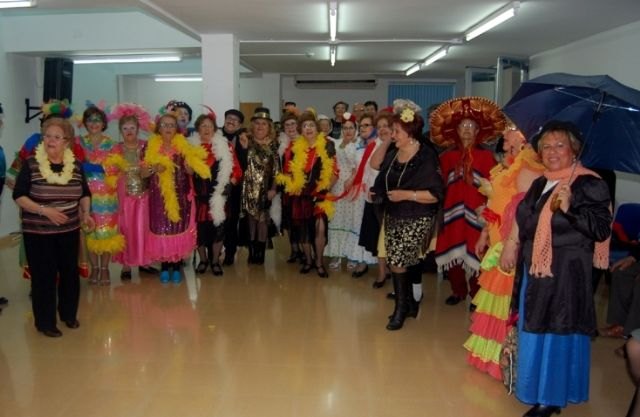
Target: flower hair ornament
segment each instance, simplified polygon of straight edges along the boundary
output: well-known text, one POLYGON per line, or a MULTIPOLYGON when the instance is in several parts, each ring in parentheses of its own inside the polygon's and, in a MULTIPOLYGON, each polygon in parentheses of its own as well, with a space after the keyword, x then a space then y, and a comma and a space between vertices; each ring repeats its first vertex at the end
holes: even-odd
POLYGON ((153 123, 149 114, 144 107, 135 103, 121 103, 114 106, 109 114, 107 119, 108 121, 119 120, 124 117, 134 116, 137 119, 140 129, 147 132, 153 131, 153 123))
POLYGON ((343 116, 343 122, 345 122, 349 121, 355 124, 357 123, 355 115, 349 112, 344 112, 342 118, 343 116))
POLYGON ((410 108, 407 108, 403 109, 400 115, 400 119, 405 123, 409 123, 414 121, 415 117, 415 111, 410 108))

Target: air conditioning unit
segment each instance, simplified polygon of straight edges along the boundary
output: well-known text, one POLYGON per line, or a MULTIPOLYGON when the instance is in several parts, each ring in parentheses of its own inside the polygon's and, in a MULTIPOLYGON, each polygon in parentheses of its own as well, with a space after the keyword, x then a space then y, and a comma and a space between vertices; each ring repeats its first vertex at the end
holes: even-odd
POLYGON ((352 77, 335 79, 337 78, 324 79, 322 78, 305 78, 297 77, 295 80, 295 84, 296 88, 305 89, 374 89, 377 85, 377 81, 375 77, 352 77))

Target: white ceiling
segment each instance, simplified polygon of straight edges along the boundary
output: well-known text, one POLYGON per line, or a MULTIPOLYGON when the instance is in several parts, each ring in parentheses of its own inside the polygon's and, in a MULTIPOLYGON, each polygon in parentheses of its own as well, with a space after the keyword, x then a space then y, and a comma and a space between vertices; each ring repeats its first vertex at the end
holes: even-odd
MULTIPOLYGON (((338 63, 332 68, 329 63, 328 2, 320 0, 238 0, 230 1, 194 0, 102 0, 98 3, 94 0, 39 0, 37 8, 19 12, 23 14, 62 13, 69 11, 101 12, 124 10, 140 10, 153 15, 176 28, 197 38, 199 34, 234 33, 240 42, 240 54, 242 63, 259 72, 294 73, 339 73, 400 74, 447 42, 462 38, 463 33, 484 17, 506 5, 509 1, 477 0, 348 0, 338 1, 338 63)), ((498 56, 527 57, 614 28, 640 20, 640 0, 523 0, 516 17, 468 43, 453 45, 447 57, 414 75, 432 78, 461 78, 466 67, 494 67, 498 56)))

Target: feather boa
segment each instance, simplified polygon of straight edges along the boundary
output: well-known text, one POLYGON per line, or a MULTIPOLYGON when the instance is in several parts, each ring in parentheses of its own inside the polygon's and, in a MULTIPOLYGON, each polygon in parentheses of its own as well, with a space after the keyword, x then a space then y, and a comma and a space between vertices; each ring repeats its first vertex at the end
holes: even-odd
POLYGON ((44 144, 40 143, 36 148, 35 154, 35 158, 38 163, 40 173, 47 183, 51 184, 66 185, 72 178, 75 158, 73 153, 70 149, 66 148, 63 153, 63 167, 62 172, 58 173, 53 172, 51 168, 51 164, 44 149, 44 144))
POLYGON ((209 200, 210 214, 213 220, 214 225, 218 226, 223 223, 226 217, 225 210, 226 196, 223 194, 231 178, 233 166, 233 156, 229 147, 228 141, 220 134, 216 133, 212 139, 212 148, 215 158, 218 162, 217 184, 209 200))
POLYGON ((119 172, 125 172, 129 167, 129 162, 124 159, 120 154, 113 153, 106 158, 103 165, 106 173, 105 180, 105 184, 112 189, 116 188, 119 175, 118 176, 119 172))
MULTIPOLYGON (((291 195, 300 195, 307 181, 307 174, 305 171, 307 164, 308 153, 311 148, 307 140, 300 135, 294 142, 292 148, 293 157, 289 162, 289 169, 290 175, 286 174, 278 174, 276 178, 277 183, 284 186, 285 192, 291 195)), ((316 138, 315 145, 316 156, 321 159, 321 169, 319 177, 316 182, 313 194, 321 195, 329 190, 331 183, 331 179, 334 173, 334 160, 328 155, 326 147, 327 140, 323 134, 319 134, 316 138)), ((316 203, 316 208, 331 218, 334 211, 333 203, 327 199, 316 203)))
MULTIPOLYGON (((147 143, 147 149, 144 160, 147 165, 159 165, 164 168, 163 172, 158 172, 158 182, 163 199, 166 213, 168 218, 173 222, 179 222, 181 218, 179 211, 179 205, 175 189, 174 173, 176 168, 171 158, 161 153, 161 148, 164 140, 158 135, 154 134, 149 139, 147 143)), ((171 141, 171 147, 175 149, 185 160, 185 164, 201 177, 207 179, 211 178, 211 174, 210 169, 205 161, 207 156, 206 151, 201 147, 195 147, 190 144, 182 134, 176 134, 171 141)))

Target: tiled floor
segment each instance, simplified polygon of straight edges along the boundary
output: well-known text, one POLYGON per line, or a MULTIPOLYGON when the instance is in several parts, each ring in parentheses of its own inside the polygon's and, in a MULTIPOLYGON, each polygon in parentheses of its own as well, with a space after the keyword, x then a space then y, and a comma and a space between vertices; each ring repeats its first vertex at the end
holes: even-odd
MULTIPOLYGON (((112 268, 112 287, 91 287, 83 280, 79 316, 81 327, 74 331, 62 326, 64 337, 52 340, 34 331, 26 282, 19 277, 16 246, 0 250, 0 293, 11 300, 0 316, 0 416, 57 417, 219 416, 228 417, 313 417, 317 416, 374 417, 424 416, 457 417, 464 416, 485 417, 520 416, 528 409, 505 391, 500 383, 466 365, 463 345, 469 321, 467 305, 445 306, 443 302, 448 294, 448 283, 438 283, 435 276, 425 275, 426 294, 418 320, 409 319, 402 331, 385 331, 386 317, 392 309, 392 302, 384 298, 389 286, 381 290, 371 289, 372 276, 355 281, 344 269, 324 281, 315 275, 300 276, 296 267, 286 264, 284 250, 268 251, 265 267, 247 266, 243 252, 235 267, 227 268, 221 279, 208 274, 195 277, 188 266, 184 283, 163 285, 153 276, 134 277, 133 283, 120 284, 117 265, 112 268)), ((632 391, 623 361, 611 353, 621 342, 599 338, 593 344, 590 403, 564 409, 562 416, 624 416, 632 391)), ((605 308, 606 289, 597 296, 600 313, 605 308)))

